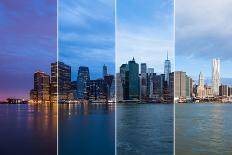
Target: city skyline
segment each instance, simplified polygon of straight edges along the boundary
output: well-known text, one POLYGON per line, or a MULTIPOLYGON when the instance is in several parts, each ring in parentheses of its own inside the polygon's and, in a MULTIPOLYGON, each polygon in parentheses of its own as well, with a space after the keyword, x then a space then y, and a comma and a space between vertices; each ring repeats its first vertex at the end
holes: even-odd
POLYGON ((56 19, 57 15, 56 8, 57 5, 56 0, 44 1, 32 1, 28 0, 11 2, 7 0, 2 0, 0 3, 0 42, 3 44, 0 47, 0 70, 1 74, 0 79, 0 100, 3 100, 9 96, 19 98, 28 98, 28 92, 33 85, 33 81, 31 76, 38 67, 48 73, 50 69, 48 64, 51 62, 56 60, 56 34, 57 30, 56 19))
POLYGON ((59 4, 59 24, 58 22, 59 30, 59 49, 58 53, 59 57, 59 61, 63 61, 72 67, 76 69, 72 71, 72 80, 76 79, 73 76, 77 74, 77 69, 76 66, 85 66, 87 63, 91 69, 91 77, 96 78, 101 76, 97 70, 99 68, 104 64, 110 67, 110 72, 114 73, 115 65, 115 44, 114 40, 115 36, 115 15, 114 0, 97 0, 93 2, 89 0, 71 0, 67 1, 63 0, 60 0, 59 4))
MULTIPOLYGON (((116 69, 120 68, 120 64, 126 63, 132 57, 134 57, 138 63, 146 62, 150 66, 154 66, 155 70, 160 73, 163 73, 163 59, 165 59, 167 51, 169 52, 169 59, 174 63, 174 53, 173 30, 173 1, 169 0, 157 0, 155 1, 151 0, 147 0, 145 6, 143 1, 117 0, 117 20, 116 18, 117 25, 116 30, 117 36, 116 40, 117 44, 116 61, 116 69), (130 6, 130 8, 127 7, 130 6)), ((120 72, 117 69, 116 72, 120 72)))
POLYGON ((175 40, 176 44, 175 54, 176 54, 175 61, 176 59, 176 70, 181 70, 188 71, 188 75, 194 76, 198 75, 200 71, 204 72, 205 77, 211 77, 211 70, 208 69, 211 68, 211 60, 214 58, 219 58, 221 61, 221 77, 228 78, 232 77, 231 69, 232 63, 232 55, 231 51, 232 47, 230 40, 232 36, 231 29, 231 20, 230 20, 232 11, 230 7, 232 2, 228 0, 216 1, 206 0, 204 2, 199 0, 191 1, 193 0, 179 0, 175 2, 176 10, 176 20, 175 24, 176 30, 175 34, 176 38, 175 40))

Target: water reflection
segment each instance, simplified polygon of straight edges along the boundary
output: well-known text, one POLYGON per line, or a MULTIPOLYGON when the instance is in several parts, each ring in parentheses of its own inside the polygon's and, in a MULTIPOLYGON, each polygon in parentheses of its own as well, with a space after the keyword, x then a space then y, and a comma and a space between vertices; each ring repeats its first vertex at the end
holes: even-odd
POLYGON ((0 104, 0 125, 4 127, 0 129, 0 137, 1 135, 0 144, 0 154, 8 155, 9 154, 28 154, 39 155, 43 154, 44 155, 48 154, 51 155, 56 154, 57 132, 57 105, 38 105, 16 104, 12 105, 4 104, 0 104))
POLYGON ((115 132, 114 123, 114 112, 115 108, 111 105, 93 104, 60 104, 59 107, 59 155, 74 154, 81 154, 85 155, 100 154, 114 155, 114 130, 115 132))
POLYGON ((232 135, 232 116, 231 118, 232 104, 191 104, 181 105, 177 104, 176 107, 176 149, 176 155, 193 154, 232 154, 232 142, 230 138, 232 135))

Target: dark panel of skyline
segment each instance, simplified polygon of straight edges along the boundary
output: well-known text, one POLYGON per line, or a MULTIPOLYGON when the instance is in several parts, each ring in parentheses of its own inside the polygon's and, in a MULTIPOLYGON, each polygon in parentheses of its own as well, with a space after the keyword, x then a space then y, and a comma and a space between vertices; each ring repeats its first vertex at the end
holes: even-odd
POLYGON ((35 0, 37 1, 25 0, 21 1, 15 0, 2 0, 0 3, 0 62, 0 100, 6 99, 7 97, 28 98, 30 89, 33 88, 33 73, 38 70, 44 71, 50 74, 50 63, 56 61, 56 34, 57 30, 56 27, 57 20, 56 11, 57 5, 56 0, 35 0))

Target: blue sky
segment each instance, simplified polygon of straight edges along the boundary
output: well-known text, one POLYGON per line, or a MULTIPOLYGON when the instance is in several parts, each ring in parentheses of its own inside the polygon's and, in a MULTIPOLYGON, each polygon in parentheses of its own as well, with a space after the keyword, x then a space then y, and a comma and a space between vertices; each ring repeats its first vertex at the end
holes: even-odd
POLYGON ((50 75, 50 64, 56 61, 56 40, 56 36, 57 28, 56 30, 57 5, 56 0, 25 0, 21 1, 17 0, 1 0, 0 3, 0 74, 1 72, 0 81, 0 100, 4 100, 9 97, 13 97, 25 99, 29 98, 30 89, 33 89, 33 75, 36 70, 41 70, 50 75))
POLYGON ((175 49, 176 57, 176 70, 182 70, 187 72, 187 74, 195 78, 198 76, 201 70, 206 78, 211 78, 212 74, 211 62, 213 58, 221 58, 221 77, 230 78, 232 77, 232 73, 231 69, 232 63, 232 46, 231 42, 232 34, 232 22, 231 18, 232 12, 232 0, 203 0, 176 0, 176 51, 175 49))
POLYGON ((116 56, 117 62, 116 61, 117 70, 122 63, 127 63, 127 61, 132 59, 133 55, 138 63, 145 62, 149 65, 147 66, 155 68, 155 72, 162 73, 164 69, 163 66, 167 51, 169 51, 169 56, 172 63, 172 67, 174 66, 173 33, 173 0, 146 0, 142 1, 128 0, 117 0, 117 50, 116 56))
POLYGON ((96 1, 88 0, 59 0, 59 55, 59 60, 64 62, 72 67, 72 79, 76 81, 77 75, 77 71, 79 66, 88 66, 90 70, 91 76, 91 80, 102 76, 102 67, 105 63, 108 67, 108 73, 114 74, 115 66, 115 40, 115 23, 114 25, 115 17, 115 4, 114 0, 94 0, 96 1))

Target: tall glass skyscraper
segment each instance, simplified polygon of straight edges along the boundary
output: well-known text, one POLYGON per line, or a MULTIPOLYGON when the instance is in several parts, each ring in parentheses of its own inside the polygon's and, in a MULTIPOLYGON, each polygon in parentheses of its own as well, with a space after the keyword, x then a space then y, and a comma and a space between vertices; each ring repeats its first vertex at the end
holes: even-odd
POLYGON ((169 75, 171 72, 171 62, 168 58, 168 52, 167 55, 167 59, 165 60, 164 67, 165 81, 167 81, 167 82, 169 86, 169 75))
POLYGON ((90 78, 89 72, 89 68, 84 66, 80 66, 78 71, 77 82, 77 98, 80 99, 87 99, 89 91, 88 93, 89 90, 88 90, 90 78))
POLYGON ((59 101, 61 100, 65 100, 69 99, 69 96, 71 88, 71 66, 67 65, 66 64, 62 62, 58 62, 58 87, 59 101))
POLYGON ((141 69, 140 84, 140 93, 141 99, 146 99, 147 97, 147 67, 146 63, 141 63, 141 69))
POLYGON ((107 75, 107 67, 104 63, 103 68, 103 73, 102 77, 104 78, 105 75, 107 75))
POLYGON ((219 94, 220 78, 220 59, 213 59, 212 62, 212 84, 213 94, 216 96, 220 95, 219 94))
POLYGON ((129 72, 129 97, 130 101, 132 99, 139 99, 139 93, 140 95, 139 86, 139 66, 137 62, 136 64, 134 57, 132 60, 128 62, 129 72))

